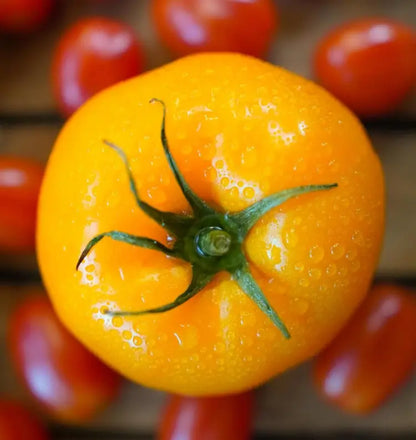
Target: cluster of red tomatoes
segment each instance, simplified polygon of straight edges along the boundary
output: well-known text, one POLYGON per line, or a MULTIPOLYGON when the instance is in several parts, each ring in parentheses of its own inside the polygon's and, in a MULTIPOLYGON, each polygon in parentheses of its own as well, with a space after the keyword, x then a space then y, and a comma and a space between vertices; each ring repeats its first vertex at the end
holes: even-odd
MULTIPOLYGON (((413 369, 416 357, 416 301, 413 291, 395 285, 381 284, 375 286, 353 318, 332 343, 316 359, 313 370, 314 381, 319 391, 330 401, 350 412, 365 413, 374 409, 391 394, 413 369)), ((46 298, 36 293, 23 302, 11 316, 8 333, 11 358, 20 377, 39 404, 53 417, 68 422, 80 422, 91 417, 116 397, 120 382, 119 376, 104 365, 75 340, 59 322, 46 298), (77 366, 76 374, 70 367, 74 362, 77 366)), ((323 38, 314 54, 314 69, 317 80, 359 115, 366 117, 378 116, 393 111, 414 86, 416 74, 416 39, 414 31, 403 24, 387 19, 378 18, 359 20, 344 24, 323 38)), ((202 51, 237 51, 260 57, 265 56, 278 25, 278 13, 272 0, 254 0, 250 2, 214 0, 152 0, 153 20, 160 39, 176 57, 202 51)), ((68 29, 57 46, 52 65, 53 88, 59 110, 65 116, 69 116, 90 97, 106 87, 141 73, 145 67, 144 49, 133 30, 123 23, 107 18, 95 17, 81 20, 68 29)), ((249 439, 252 411, 252 392, 240 395, 208 398, 172 397, 162 420, 159 438, 164 440, 181 439, 249 439)), ((42 166, 21 158, 0 157, 0 253, 32 252, 34 248, 37 199, 43 173, 42 166)), ((40 28, 56 7, 53 0, 9 0, 0 3, 0 31, 12 33, 24 33, 40 28)), ((46 439, 47 434, 37 420, 18 404, 3 400, 0 404, 0 439, 46 439)))

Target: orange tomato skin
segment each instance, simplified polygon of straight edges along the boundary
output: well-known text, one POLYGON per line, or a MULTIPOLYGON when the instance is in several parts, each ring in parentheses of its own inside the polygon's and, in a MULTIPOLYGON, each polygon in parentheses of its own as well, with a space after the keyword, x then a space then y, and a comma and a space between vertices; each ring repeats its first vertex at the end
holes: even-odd
POLYGON ((384 18, 370 18, 357 20, 344 24, 325 36, 317 47, 314 59, 315 74, 321 84, 359 115, 369 117, 382 115, 395 110, 416 83, 416 34, 413 29, 399 22, 384 18))
POLYGON ((233 51, 264 58, 277 28, 278 14, 276 8, 271 0, 253 0, 249 2, 214 0, 153 0, 152 5, 152 13, 155 26, 161 39, 175 56, 183 56, 198 52, 217 51, 233 51))
POLYGON ((244 393, 244 394, 215 397, 193 397, 171 396, 164 411, 158 433, 157 440, 249 440, 253 416, 253 393, 244 393))
POLYGON ((39 193, 44 170, 41 165, 31 160, 10 156, 0 157, 0 252, 11 253, 22 253, 33 252, 35 247, 36 212, 39 193))
POLYGON ((318 390, 326 399, 346 411, 361 414, 370 412, 376 408, 399 387, 414 369, 416 360, 416 300, 412 291, 396 285, 381 284, 374 286, 369 295, 346 326, 330 345, 317 357, 314 367, 314 379, 318 390))
POLYGON ((318 352, 340 329, 367 292, 379 253, 384 224, 384 184, 380 163, 359 121, 341 104, 320 87, 289 72, 256 59, 234 54, 206 54, 188 57, 106 90, 90 101, 72 117, 62 131, 52 152, 41 192, 37 238, 39 263, 49 293, 62 322, 87 346, 124 375, 141 384, 181 394, 214 395, 239 392, 252 388, 318 352), (101 141, 106 138, 120 146, 128 155, 141 197, 162 211, 189 212, 189 207, 170 171, 160 141, 161 107, 148 102, 155 97, 162 99, 167 105, 167 133, 172 152, 186 180, 199 196, 224 211, 237 212, 267 195, 299 185, 337 182, 339 186, 333 190, 308 194, 291 200, 268 213, 253 227, 243 245, 251 270, 263 291, 289 329, 292 337, 288 341, 227 274, 221 273, 193 299, 174 310, 159 315, 112 317, 105 314, 106 309, 129 311, 155 307, 170 302, 188 287, 191 271, 188 264, 153 251, 105 239, 99 243, 76 272, 75 265, 84 246, 96 234, 115 229, 169 243, 169 235, 136 207, 121 159, 101 141))
POLYGON ((9 348, 12 360, 21 379, 35 399, 53 416, 63 421, 78 422, 90 419, 114 399, 118 391, 120 383, 119 376, 105 365, 82 346, 62 325, 57 318, 47 297, 39 295, 35 295, 24 300, 16 309, 10 319, 8 335, 9 348))

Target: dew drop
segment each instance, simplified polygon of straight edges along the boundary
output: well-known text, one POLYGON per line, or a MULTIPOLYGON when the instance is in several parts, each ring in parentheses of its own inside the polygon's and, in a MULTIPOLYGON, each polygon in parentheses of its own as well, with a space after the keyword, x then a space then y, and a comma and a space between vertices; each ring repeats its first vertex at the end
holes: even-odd
POLYGON ((215 164, 215 165, 217 169, 221 169, 224 168, 224 161, 222 160, 217 160, 215 164))
POLYGON ((331 254, 335 260, 337 260, 343 257, 345 253, 345 249, 341 244, 337 243, 331 247, 331 254))
POLYGON ((137 346, 141 346, 143 342, 142 338, 141 338, 137 336, 136 335, 133 339, 133 343, 137 346))
POLYGON ((115 317, 113 317, 111 322, 112 322, 113 327, 117 328, 121 327, 123 323, 123 319, 121 317, 117 316, 115 317))
POLYGON ((86 272, 90 272, 90 273, 94 271, 95 267, 93 264, 90 264, 86 266, 85 269, 86 272))
POLYGON ((353 234, 352 236, 352 240, 356 245, 360 246, 364 246, 365 242, 363 235, 360 230, 356 230, 353 234))
POLYGON ((132 335, 131 331, 126 330, 122 332, 122 337, 126 340, 131 340, 132 336, 132 335))
POLYGON ((251 187, 246 187, 243 192, 243 193, 245 197, 250 199, 254 197, 255 196, 255 192, 253 188, 251 187))
POLYGON ((299 262, 297 263, 296 263, 294 267, 296 271, 301 272, 304 270, 304 264, 299 262))
POLYGON ((233 198, 237 198, 239 194, 238 188, 235 186, 231 188, 230 192, 230 196, 233 198))
POLYGON ((309 280, 305 278, 303 278, 299 280, 299 285, 302 287, 308 287, 310 284, 309 280))
POLYGON ((320 269, 316 268, 311 268, 308 272, 310 278, 315 280, 319 280, 321 278, 322 272, 320 269))
POLYGON ((309 256, 310 260, 314 263, 319 263, 324 257, 325 253, 322 247, 316 245, 316 246, 311 247, 309 251, 309 256))
POLYGON ((285 245, 289 248, 295 248, 297 245, 299 241, 299 239, 297 235, 294 230, 291 229, 285 233, 284 239, 285 241, 285 245))
POLYGON ((230 182, 230 181, 227 177, 223 177, 220 182, 223 187, 225 188, 229 186, 230 182))
POLYGON ((329 264, 326 268, 326 274, 329 276, 334 276, 337 270, 337 266, 334 264, 329 264))

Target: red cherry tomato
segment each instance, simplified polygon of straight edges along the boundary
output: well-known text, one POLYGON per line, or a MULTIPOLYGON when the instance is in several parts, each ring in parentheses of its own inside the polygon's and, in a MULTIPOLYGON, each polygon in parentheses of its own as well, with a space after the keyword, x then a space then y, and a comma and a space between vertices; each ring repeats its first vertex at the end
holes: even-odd
POLYGON ((46 22, 52 11, 54 4, 54 0, 0 0, 0 30, 9 33, 26 33, 31 32, 41 27, 46 22))
POLYGON ((317 48, 314 59, 315 75, 321 83, 325 87, 359 115, 364 116, 377 116, 394 110, 409 92, 416 82, 416 34, 412 29, 400 23, 387 19, 375 18, 358 20, 347 23, 327 35, 320 43, 317 48))
POLYGON ((219 397, 203 398, 171 396, 162 418, 158 436, 158 440, 249 440, 252 422, 253 393, 243 393, 245 394, 223 396, 219 397))
POLYGON ((133 30, 127 25, 117 21, 105 18, 96 17, 81 20, 74 25, 64 34, 57 47, 54 55, 52 67, 52 80, 54 93, 59 109, 64 116, 69 116, 94 94, 116 83, 137 75, 143 71, 144 63, 144 56, 141 46, 136 38, 133 30))
POLYGON ((253 0, 249 1, 233 0, 153 0, 152 5, 153 19, 160 38, 176 57, 203 51, 235 51, 259 57, 265 56, 277 27, 277 11, 272 0, 253 0))
POLYGON ((64 421, 78 422, 89 419, 114 399, 119 389, 120 377, 106 366, 82 346, 63 326, 59 321, 46 297, 39 295, 27 298, 12 314, 9 325, 8 339, 12 360, 19 375, 35 399, 52 415, 64 421))
POLYGON ((314 380, 319 391, 327 399, 347 411, 355 413, 366 413, 376 408, 402 383, 413 370, 416 360, 416 295, 403 287, 384 284, 376 286, 351 320, 338 336, 317 358, 314 367, 314 380))
POLYGON ((21 158, 14 157, 0 156, 0 252, 7 252, 18 253, 34 251, 35 241, 36 215, 38 197, 43 175, 43 167, 39 164, 30 160, 21 158))
POLYGON ((22 406, 18 403, 7 400, 0 400, 0 440, 48 440, 49 437, 41 422, 22 406))

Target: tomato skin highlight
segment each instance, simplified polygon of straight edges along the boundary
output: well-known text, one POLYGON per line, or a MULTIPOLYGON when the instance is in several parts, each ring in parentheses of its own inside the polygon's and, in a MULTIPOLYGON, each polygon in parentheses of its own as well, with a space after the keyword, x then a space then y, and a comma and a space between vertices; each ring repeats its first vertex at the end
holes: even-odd
POLYGON ((197 52, 218 51, 230 51, 243 53, 258 57, 264 57, 269 47, 277 28, 278 14, 273 2, 269 0, 255 0, 248 2, 244 2, 233 0, 226 1, 220 0, 153 0, 152 5, 153 20, 160 38, 175 56, 182 56, 197 52))
POLYGON ((0 159, 0 252, 9 253, 25 253, 34 251, 35 243, 36 216, 37 204, 39 193, 44 171, 43 166, 31 160, 10 156, 2 156, 0 159))
POLYGON ((0 31, 5 33, 20 34, 29 33, 34 31, 41 27, 46 21, 50 15, 55 5, 54 0, 2 0, 0 3, 0 31))
POLYGON ((144 57, 142 48, 133 31, 129 26, 121 22, 102 17, 94 17, 81 20, 68 29, 61 39, 55 51, 52 66, 52 81, 55 98, 60 112, 65 116, 69 116, 91 97, 100 91, 119 82, 137 75, 144 70, 144 57))
POLYGON ((413 29, 399 22, 384 18, 369 18, 349 22, 335 29, 323 38, 317 48, 314 57, 314 65, 315 75, 321 83, 325 87, 354 111, 361 116, 368 117, 378 116, 394 111, 416 83, 416 34, 413 29))
POLYGON ((11 358, 19 376, 32 395, 52 416, 63 421, 72 422, 79 422, 89 419, 106 406, 116 397, 120 383, 119 376, 102 363, 92 354, 83 347, 62 325, 58 320, 47 297, 36 294, 24 300, 16 309, 10 319, 8 331, 8 341, 11 358))
POLYGON ((47 440, 50 438, 41 422, 25 408, 16 402, 3 399, 0 402, 0 440, 47 440))
POLYGON ((174 395, 170 397, 163 415, 157 439, 162 440, 249 440, 252 425, 253 411, 253 392, 249 392, 241 394, 216 397, 193 398, 174 395))
POLYGON ((375 409, 387 399, 405 380, 414 369, 416 357, 416 300, 414 293, 405 288, 395 285, 381 284, 373 287, 370 294, 347 325, 329 346, 317 357, 314 367, 314 381, 319 392, 328 400, 346 411, 359 414, 365 414, 375 409))

